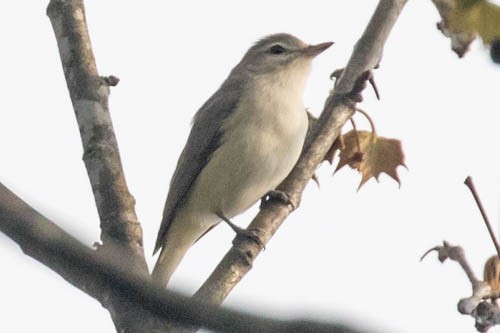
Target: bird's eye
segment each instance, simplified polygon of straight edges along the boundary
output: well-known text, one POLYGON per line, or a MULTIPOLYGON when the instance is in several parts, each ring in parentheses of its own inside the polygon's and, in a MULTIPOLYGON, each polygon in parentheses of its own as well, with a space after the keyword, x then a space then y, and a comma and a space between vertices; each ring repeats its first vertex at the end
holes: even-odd
POLYGON ((277 55, 281 54, 285 52, 285 48, 282 46, 278 44, 274 45, 269 49, 269 50, 271 54, 277 55))

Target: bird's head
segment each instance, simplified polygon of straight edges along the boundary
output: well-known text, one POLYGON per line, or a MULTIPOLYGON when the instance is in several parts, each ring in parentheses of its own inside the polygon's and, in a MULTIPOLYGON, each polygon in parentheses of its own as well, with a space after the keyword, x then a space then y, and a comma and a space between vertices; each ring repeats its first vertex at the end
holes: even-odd
POLYGON ((258 75, 275 75, 279 73, 287 72, 291 74, 295 72, 300 73, 304 72, 304 76, 308 75, 311 65, 312 59, 331 46, 334 42, 329 42, 313 45, 309 45, 292 35, 284 33, 280 33, 265 37, 255 43, 246 53, 237 68, 258 75))

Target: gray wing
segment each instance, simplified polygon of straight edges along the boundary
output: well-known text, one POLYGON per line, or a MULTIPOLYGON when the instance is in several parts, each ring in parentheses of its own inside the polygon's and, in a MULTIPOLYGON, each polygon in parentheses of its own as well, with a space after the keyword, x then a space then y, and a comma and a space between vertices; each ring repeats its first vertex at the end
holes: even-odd
POLYGON ((191 188, 198 175, 208 162, 214 151, 219 147, 222 134, 220 129, 224 120, 237 106, 242 88, 242 80, 234 79, 227 79, 215 94, 210 97, 195 115, 192 128, 186 144, 179 158, 176 169, 171 180, 170 187, 164 209, 162 222, 159 230, 153 255, 164 245, 165 236, 178 208, 182 206, 187 198, 191 188))

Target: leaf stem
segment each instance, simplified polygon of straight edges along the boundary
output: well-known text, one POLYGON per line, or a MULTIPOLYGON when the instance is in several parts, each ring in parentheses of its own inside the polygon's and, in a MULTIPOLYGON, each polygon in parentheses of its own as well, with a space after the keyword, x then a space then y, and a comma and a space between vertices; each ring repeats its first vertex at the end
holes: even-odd
POLYGON ((352 117, 351 116, 350 121, 352 126, 355 133, 355 135, 357 147, 358 152, 361 153, 361 150, 359 137, 355 122, 354 121, 352 117))
POLYGON ((359 108, 356 108, 356 111, 360 113, 365 116, 365 117, 369 122, 371 129, 373 137, 374 136, 376 136, 376 132, 375 125, 373 121, 369 115, 368 114, 368 113, 363 110, 359 108))

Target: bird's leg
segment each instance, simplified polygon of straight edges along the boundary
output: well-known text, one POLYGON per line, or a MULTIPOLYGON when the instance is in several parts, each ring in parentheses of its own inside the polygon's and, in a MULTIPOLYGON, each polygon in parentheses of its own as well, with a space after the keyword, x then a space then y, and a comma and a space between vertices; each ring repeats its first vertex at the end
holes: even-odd
POLYGON ((248 238, 252 240, 258 244, 260 246, 264 248, 265 246, 259 235, 262 231, 258 229, 245 229, 240 227, 236 225, 227 218, 223 213, 219 211, 219 212, 215 214, 221 219, 236 233, 238 237, 243 237, 248 238))
POLYGON ((285 205, 291 205, 294 211, 296 209, 296 205, 293 202, 288 194, 283 191, 277 190, 270 190, 261 200, 260 208, 263 208, 268 202, 275 201, 279 202, 285 205))

